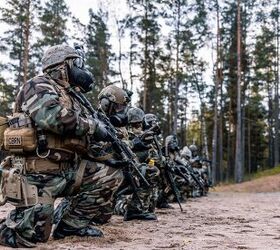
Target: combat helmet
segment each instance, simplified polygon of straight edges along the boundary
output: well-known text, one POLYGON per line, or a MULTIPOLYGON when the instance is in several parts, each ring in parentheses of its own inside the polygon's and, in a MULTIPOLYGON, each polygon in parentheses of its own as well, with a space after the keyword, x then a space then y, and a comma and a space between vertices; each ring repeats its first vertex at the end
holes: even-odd
POLYGON ((181 156, 186 159, 191 159, 192 157, 192 153, 188 147, 186 146, 184 146, 181 152, 181 156))
POLYGON ((144 111, 142 109, 135 107, 133 107, 129 109, 127 114, 128 116, 128 122, 129 124, 134 123, 142 123, 142 121, 145 115, 144 111))
POLYGON ((166 137, 165 141, 165 145, 166 149, 173 151, 175 151, 179 150, 178 141, 177 137, 175 136, 177 135, 170 135, 166 137))
POLYGON ((125 90, 118 87, 114 85, 110 85, 104 88, 103 88, 98 96, 100 107, 101 110, 109 117, 112 124, 117 127, 122 127, 127 125, 127 119, 128 121, 127 114, 128 104, 130 100, 130 98, 128 94, 125 90))
POLYGON ((61 45, 56 45, 51 47, 46 50, 43 56, 42 61, 42 68, 43 72, 47 69, 55 66, 62 63, 67 59, 72 58, 80 58, 80 57, 76 50, 68 45, 67 45, 59 44, 61 45))
POLYGON ((196 145, 193 144, 189 146, 189 148, 192 154, 192 157, 196 157, 198 152, 198 149, 196 145))
POLYGON ((118 104, 126 104, 128 103, 130 99, 126 91, 114 85, 110 85, 102 89, 98 96, 98 100, 107 99, 111 102, 118 104))
POLYGON ((156 115, 149 113, 147 115, 146 113, 143 119, 143 125, 144 129, 148 129, 154 125, 154 124, 158 124, 159 122, 158 117, 156 115))

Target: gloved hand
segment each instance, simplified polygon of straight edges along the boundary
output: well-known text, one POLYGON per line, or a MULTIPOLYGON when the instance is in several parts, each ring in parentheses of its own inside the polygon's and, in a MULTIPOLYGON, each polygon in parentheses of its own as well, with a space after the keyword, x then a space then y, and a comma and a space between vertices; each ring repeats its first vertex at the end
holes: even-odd
POLYGON ((151 182, 156 183, 156 179, 158 178, 160 174, 160 170, 155 166, 151 167, 149 166, 146 170, 146 174, 151 182))
POLYGON ((95 120, 96 124, 96 126, 95 131, 93 135, 93 139, 96 141, 104 141, 111 142, 113 139, 110 134, 108 130, 106 128, 100 121, 95 120))
POLYGON ((154 138, 153 135, 154 137, 154 133, 153 131, 149 131, 145 133, 140 137, 142 141, 146 144, 148 144, 152 143, 152 142, 154 138))
POLYGON ((150 149, 150 146, 146 145, 145 144, 139 137, 135 137, 132 141, 133 146, 132 147, 133 150, 139 151, 146 150, 150 149))

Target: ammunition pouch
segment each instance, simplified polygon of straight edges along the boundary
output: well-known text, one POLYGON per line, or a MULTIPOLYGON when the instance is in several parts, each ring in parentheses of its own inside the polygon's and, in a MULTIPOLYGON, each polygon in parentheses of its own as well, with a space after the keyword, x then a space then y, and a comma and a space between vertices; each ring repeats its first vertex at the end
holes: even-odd
POLYGON ((26 158, 26 162, 25 169, 26 173, 33 174, 56 174, 61 172, 70 168, 71 164, 70 162, 55 162, 45 158, 33 157, 28 157, 26 158))
MULTIPOLYGON (((15 113, 12 118, 8 118, 8 125, 4 126, 0 126, 0 147, 1 145, 1 130, 2 132, 3 136, 2 142, 3 140, 4 149, 12 153, 17 153, 34 152, 36 151, 37 155, 41 158, 48 158, 49 156, 50 150, 53 152, 57 150, 58 152, 55 160, 53 156, 49 159, 53 160, 62 161, 68 160, 68 156, 64 157, 65 155, 70 154, 75 152, 85 154, 87 151, 87 137, 78 138, 80 137, 66 138, 64 136, 55 134, 35 127, 30 118, 26 114, 22 113, 15 113), (46 141, 44 151, 46 152, 41 152, 41 140, 43 137, 46 141)), ((0 125, 5 123, 7 123, 6 118, 2 118, 0 121, 0 125)))
POLYGON ((60 136, 52 134, 47 133, 47 136, 48 148, 53 149, 57 149, 63 151, 74 152, 83 154, 87 153, 87 141, 85 137, 77 138, 67 138, 60 136))
POLYGON ((7 128, 4 133, 4 149, 13 153, 15 153, 30 152, 35 150, 37 146, 35 130, 32 128, 16 128, 18 129, 11 128, 7 128))
POLYGON ((4 149, 8 151, 13 153, 17 153, 30 152, 35 150, 37 146, 37 142, 35 129, 33 128, 31 120, 29 117, 22 113, 17 113, 8 121, 9 123, 9 127, 5 129, 4 134, 4 149))
MULTIPOLYGON (((7 203, 9 203, 17 207, 23 207, 32 206, 38 203, 38 191, 36 186, 29 184, 26 177, 22 173, 22 169, 18 167, 20 161, 18 160, 15 161, 15 167, 12 162, 13 160, 10 156, 1 163, 0 168, 1 175, 0 176, 0 205, 7 203)), ((24 162, 24 158, 22 158, 21 161, 24 162)))

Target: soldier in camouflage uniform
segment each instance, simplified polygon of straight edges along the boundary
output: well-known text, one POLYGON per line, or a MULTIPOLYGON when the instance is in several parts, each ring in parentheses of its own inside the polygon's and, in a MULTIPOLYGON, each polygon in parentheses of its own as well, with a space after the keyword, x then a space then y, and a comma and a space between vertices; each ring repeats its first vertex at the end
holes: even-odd
POLYGON ((111 196, 123 178, 115 170, 103 164, 99 165, 87 157, 87 152, 89 148, 89 141, 106 141, 110 139, 106 130, 98 120, 93 118, 86 109, 72 93, 76 91, 86 92, 90 90, 93 82, 91 74, 84 67, 83 59, 78 51, 66 45, 58 45, 50 48, 45 52, 42 62, 44 74, 28 81, 21 89, 16 100, 15 115, 19 113, 31 119, 32 126, 37 132, 37 147, 35 151, 16 153, 12 156, 11 171, 16 158, 20 158, 25 162, 22 166, 22 176, 27 179, 28 184, 34 185, 38 191, 38 201, 34 204, 28 204, 17 206, 8 216, 6 220, 2 220, 0 226, 0 244, 12 247, 33 247, 38 242, 46 242, 51 234, 54 209, 54 200, 58 197, 67 196, 70 204, 67 209, 59 219, 54 231, 54 238, 62 238, 69 235, 90 236, 102 236, 102 232, 89 224, 93 220, 104 222, 110 218, 112 213, 111 196))
MULTIPOLYGON (((110 85, 101 90, 98 96, 99 102, 99 107, 97 111, 97 116, 105 115, 115 127, 118 132, 118 135, 121 139, 128 138, 127 130, 123 127, 127 124, 126 112, 128 104, 130 100, 128 93, 124 90, 114 85, 110 85)), ((114 176, 118 176, 118 183, 121 184, 123 180, 122 168, 126 166, 127 162, 122 160, 122 157, 115 152, 112 147, 111 142, 100 142, 98 143, 91 144, 90 154, 91 158, 98 162, 97 165, 101 167, 105 165, 111 170, 110 173, 114 176)), ((55 222, 59 221, 59 219, 69 208, 69 199, 65 198, 58 207, 55 212, 55 222)), ((90 223, 97 224, 102 224, 108 221, 101 218, 94 217, 90 223)), ((114 205, 113 197, 111 197, 110 204, 106 209, 109 211, 108 215, 111 216, 114 205)), ((108 179, 108 184, 110 187, 110 179, 108 179)), ((94 210, 91 211, 94 213, 94 210)))
MULTIPOLYGON (((173 166, 174 179, 176 183, 176 185, 180 192, 182 201, 186 199, 189 195, 188 195, 191 191, 194 184, 195 184, 191 176, 187 175, 185 176, 188 178, 183 178, 180 174, 179 168, 184 167, 184 164, 180 156, 179 152, 179 148, 178 141, 176 135, 170 135, 166 137, 164 150, 165 156, 168 160, 172 162, 173 166)), ((175 198, 173 193, 169 190, 168 200, 171 201, 175 201, 174 197, 175 198)))
POLYGON ((140 219, 141 220, 156 220, 155 210, 155 206, 157 198, 157 185, 159 172, 158 168, 154 165, 155 157, 155 150, 152 146, 153 135, 150 133, 144 133, 142 123, 143 118, 145 114, 141 109, 137 108, 131 108, 128 112, 128 122, 129 126, 128 128, 130 143, 132 149, 136 154, 138 158, 140 163, 148 163, 141 166, 141 171, 145 176, 151 186, 148 188, 143 187, 137 192, 142 204, 140 202, 135 195, 121 195, 117 200, 115 208, 115 213, 120 215, 124 215, 124 220, 140 219))
POLYGON ((193 144, 189 146, 190 153, 189 162, 192 167, 194 170, 203 181, 205 185, 205 191, 207 191, 210 185, 209 180, 210 165, 208 164, 212 163, 208 160, 202 159, 203 158, 198 155, 198 149, 196 145, 193 144))
POLYGON ((169 203, 168 205, 167 197, 167 193, 170 188, 169 185, 167 178, 166 179, 165 159, 162 153, 162 145, 160 142, 160 137, 161 131, 160 129, 158 117, 153 114, 149 113, 144 115, 143 122, 143 127, 144 131, 148 131, 149 130, 153 131, 153 135, 152 150, 153 153, 156 167, 159 169, 160 173, 157 184, 157 188, 156 207, 161 209, 164 208, 173 208, 169 203))

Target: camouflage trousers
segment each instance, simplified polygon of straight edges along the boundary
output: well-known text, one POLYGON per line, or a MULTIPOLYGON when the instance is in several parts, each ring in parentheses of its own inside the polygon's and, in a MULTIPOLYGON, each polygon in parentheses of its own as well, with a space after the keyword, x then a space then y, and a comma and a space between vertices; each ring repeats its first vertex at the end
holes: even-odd
MULTIPOLYGON (((181 201, 185 201, 188 197, 191 197, 194 183, 193 182, 192 178, 190 176, 186 177, 189 179, 187 180, 186 180, 182 177, 175 174, 173 176, 175 183, 176 187, 177 187, 180 194, 180 199, 181 201)), ((177 202, 174 193, 173 193, 171 188, 168 188, 167 192, 166 193, 167 201, 170 202, 177 202)))
POLYGON ((146 172, 145 177, 150 184, 152 186, 148 188, 141 188, 137 191, 138 197, 140 198, 140 202, 138 198, 137 198, 135 194, 129 195, 120 195, 116 200, 116 204, 115 206, 114 213, 118 215, 123 215, 128 211, 132 213, 136 213, 149 212, 154 213, 158 197, 158 189, 159 173, 159 169, 156 167, 150 168, 152 167, 148 167, 145 172, 146 172), (142 207, 141 205, 142 202, 142 207))
POLYGON ((0 223, 0 244, 12 247, 34 247, 37 242, 46 242, 51 234, 54 210, 54 202, 55 198, 60 197, 67 196, 67 206, 58 206, 64 208, 57 216, 58 223, 62 221, 70 227, 77 230, 85 227, 93 222, 99 223, 103 223, 109 220, 113 212, 112 203, 112 195, 119 185, 123 178, 121 170, 109 167, 102 164, 98 164, 88 161, 84 173, 81 186, 77 195, 73 196, 68 196, 67 192, 73 183, 77 172, 70 168, 66 171, 60 172, 56 174, 33 174, 29 173, 27 176, 29 183, 37 186, 38 190, 38 196, 43 198, 49 202, 44 202, 28 207, 17 207, 11 211, 7 218, 0 223))
POLYGON ((170 185, 167 180, 167 177, 165 175, 165 171, 161 166, 160 170, 160 174, 158 184, 158 192, 157 207, 159 207, 160 208, 162 204, 164 204, 168 203, 167 198, 168 200, 168 195, 171 191, 170 185))
POLYGON ((116 203, 114 210, 115 215, 122 215, 122 216, 128 211, 137 213, 148 212, 154 213, 155 211, 156 204, 158 197, 158 188, 156 187, 140 190, 137 193, 141 201, 142 205, 142 207, 138 199, 134 194, 130 195, 121 195, 117 198, 116 203))

